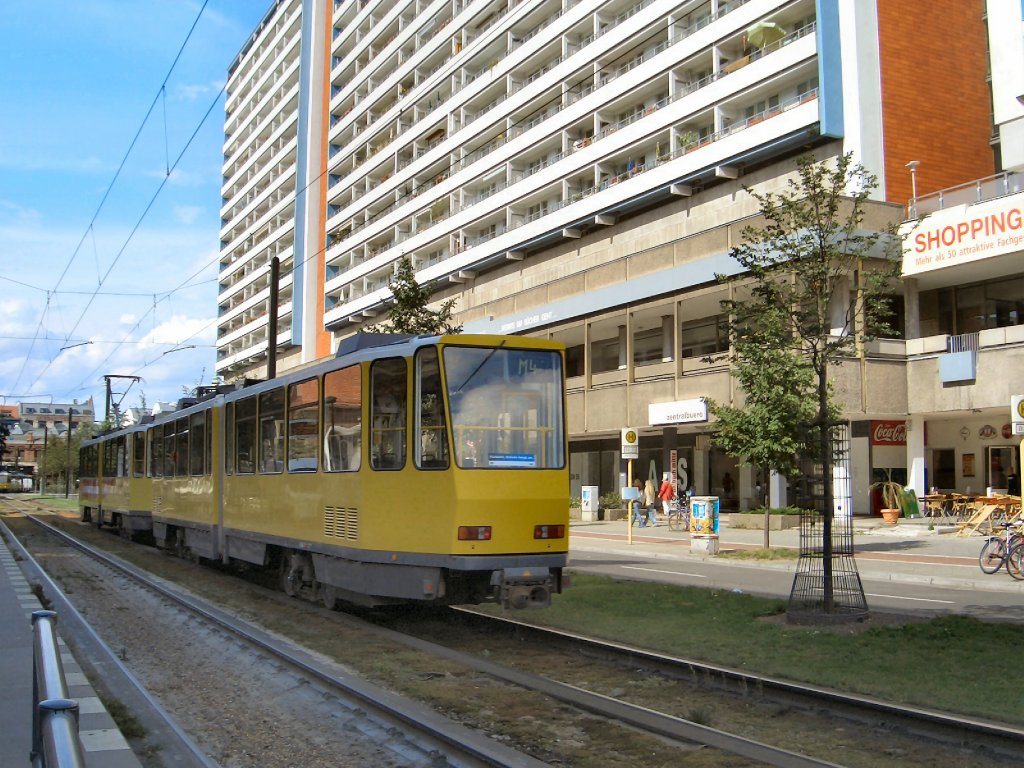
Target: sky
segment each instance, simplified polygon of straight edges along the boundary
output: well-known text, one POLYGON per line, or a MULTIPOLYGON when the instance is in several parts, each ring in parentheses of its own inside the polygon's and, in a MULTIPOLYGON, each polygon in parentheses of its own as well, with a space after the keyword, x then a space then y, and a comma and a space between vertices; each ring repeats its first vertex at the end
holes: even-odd
POLYGON ((214 374, 224 109, 223 88, 230 65, 269 7, 272 0, 58 0, 48 3, 5 0, 0 17, 0 405, 30 400, 66 403, 92 398, 101 419, 107 391, 104 376, 138 376, 142 380, 111 379, 112 399, 124 408, 177 399, 198 384, 211 384, 214 374))

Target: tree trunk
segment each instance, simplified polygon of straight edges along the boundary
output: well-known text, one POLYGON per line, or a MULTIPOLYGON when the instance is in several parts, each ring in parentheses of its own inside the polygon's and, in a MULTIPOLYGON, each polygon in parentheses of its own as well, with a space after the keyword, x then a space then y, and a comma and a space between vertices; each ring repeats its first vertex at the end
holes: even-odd
POLYGON ((819 449, 821 453, 820 460, 822 471, 822 531, 823 539, 822 546, 823 568, 823 600, 825 613, 830 615, 834 610, 833 569, 832 528, 833 500, 832 473, 832 455, 831 432, 828 405, 827 380, 827 368, 823 368, 819 371, 818 394, 819 449))

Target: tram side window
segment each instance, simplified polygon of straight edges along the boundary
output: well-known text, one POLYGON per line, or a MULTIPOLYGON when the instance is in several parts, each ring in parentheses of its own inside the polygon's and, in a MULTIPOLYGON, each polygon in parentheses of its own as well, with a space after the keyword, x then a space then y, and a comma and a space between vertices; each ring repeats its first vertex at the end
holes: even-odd
POLYGON ((133 443, 133 477, 140 478, 145 476, 146 464, 146 434, 141 432, 135 432, 132 437, 133 443))
POLYGON ((205 470, 207 426, 207 411, 190 415, 190 424, 189 435, 190 439, 189 462, 189 474, 195 476, 204 474, 205 470))
POLYGON ((449 468, 448 437, 437 349, 433 347, 421 349, 416 358, 417 385, 416 406, 416 433, 413 445, 416 457, 416 466, 425 469, 449 468))
POLYGON ((116 473, 117 477, 125 477, 128 475, 126 435, 121 435, 116 440, 116 473))
POLYGON ((234 435, 235 426, 234 415, 234 403, 227 403, 224 410, 225 426, 224 430, 225 448, 225 473, 229 475, 234 473, 235 459, 234 444, 235 446, 234 435))
POLYGON ((400 357, 376 361, 371 368, 371 468, 376 469, 400 469, 404 466, 406 453, 407 375, 406 361, 400 357))
POLYGON ((162 475, 165 477, 174 477, 175 437, 176 422, 170 421, 164 424, 163 441, 163 471, 162 475))
POLYGON ((103 466, 103 476, 106 478, 112 478, 116 477, 117 465, 117 453, 115 444, 113 440, 107 440, 102 444, 103 466))
POLYGON ((282 387, 259 395, 259 431, 260 463, 259 470, 261 474, 281 473, 283 469, 284 425, 284 391, 282 387))
POLYGON ((316 377, 290 385, 288 389, 288 440, 287 444, 289 472, 315 472, 317 468, 317 445, 320 431, 318 422, 319 410, 319 383, 316 377))
POLYGON ((361 465, 361 423, 362 419, 361 402, 361 367, 356 365, 340 370, 332 371, 324 376, 323 420, 324 428, 324 470, 328 472, 357 471, 361 465))
POLYGON ((163 466, 163 426, 157 426, 148 430, 148 438, 150 445, 150 451, 149 455, 150 463, 150 477, 158 477, 162 476, 163 466))
POLYGON ((187 417, 176 420, 175 452, 174 461, 174 471, 176 476, 183 477, 188 475, 189 459, 189 421, 187 417))
POLYGON ((235 403, 235 435, 236 469, 239 474, 251 474, 255 473, 256 445, 256 429, 257 401, 256 397, 250 397, 235 403))

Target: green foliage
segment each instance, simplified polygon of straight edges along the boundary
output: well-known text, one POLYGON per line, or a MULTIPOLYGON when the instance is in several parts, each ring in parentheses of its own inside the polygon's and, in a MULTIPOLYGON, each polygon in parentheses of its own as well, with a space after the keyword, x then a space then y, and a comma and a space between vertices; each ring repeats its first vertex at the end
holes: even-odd
POLYGON ((6 441, 10 434, 10 430, 9 425, 0 420, 0 462, 6 452, 6 441))
POLYGON ((462 325, 453 325, 451 321, 453 307, 457 301, 453 298, 443 301, 439 309, 435 311, 428 308, 431 295, 430 289, 417 283, 411 259, 406 255, 399 260, 395 274, 388 282, 394 299, 394 304, 389 313, 389 320, 371 329, 385 333, 405 333, 419 335, 456 334, 461 332, 462 325))
POLYGON ((763 515, 766 511, 771 515, 792 516, 799 515, 809 510, 807 510, 793 506, 788 506, 784 507, 774 507, 766 509, 762 507, 750 510, 750 514, 759 514, 763 515))
POLYGON ((722 302, 730 335, 732 371, 745 396, 742 408, 710 401, 708 410, 717 417, 713 440, 723 450, 752 464, 767 466, 789 477, 796 475, 802 457, 831 463, 831 434, 840 417, 829 384, 829 371, 874 334, 890 332, 885 320, 890 314, 888 297, 901 268, 891 249, 899 243, 894 226, 883 232, 863 232, 864 206, 877 180, 847 154, 833 161, 817 162, 808 156, 798 160, 798 173, 783 192, 762 194, 746 189, 759 203, 763 223, 743 228, 743 242, 730 253, 743 269, 737 277, 718 276, 719 282, 743 282, 750 298, 722 302), (842 318, 833 310, 849 305, 842 318))
POLYGON ((605 509, 615 509, 623 507, 623 501, 619 491, 611 491, 600 496, 599 501, 600 508, 605 509))

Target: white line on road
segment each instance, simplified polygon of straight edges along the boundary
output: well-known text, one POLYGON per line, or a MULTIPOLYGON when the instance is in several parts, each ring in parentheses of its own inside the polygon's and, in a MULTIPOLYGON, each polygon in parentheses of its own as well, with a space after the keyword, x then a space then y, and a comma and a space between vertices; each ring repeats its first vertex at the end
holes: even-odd
POLYGON ((869 593, 864 593, 868 597, 875 597, 899 600, 904 600, 936 603, 949 604, 954 604, 954 601, 903 596, 883 594, 869 593))
POLYGON ((688 576, 696 578, 707 578, 705 575, 690 573, 656 569, 643 567, 631 566, 619 566, 625 569, 644 571, 654 573, 658 573, 674 575, 688 576))

